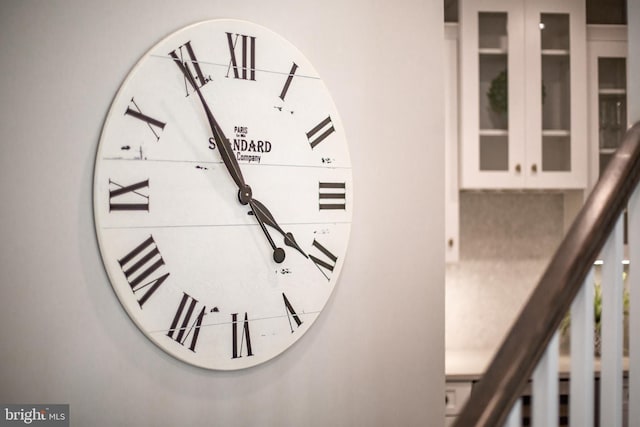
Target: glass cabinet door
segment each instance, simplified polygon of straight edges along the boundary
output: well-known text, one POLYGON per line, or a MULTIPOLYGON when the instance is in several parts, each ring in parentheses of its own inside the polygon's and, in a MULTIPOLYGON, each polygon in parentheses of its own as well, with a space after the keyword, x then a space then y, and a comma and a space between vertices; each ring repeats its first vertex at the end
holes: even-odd
POLYGON ((521 30, 523 9, 520 3, 507 0, 462 0, 460 18, 460 94, 461 182, 462 188, 517 188, 523 185, 521 169, 523 153, 523 109, 524 87, 519 81, 524 70, 523 35, 521 30))
POLYGON ((460 0, 460 52, 461 188, 585 188, 587 184, 587 148, 586 60, 585 7, 583 0, 460 0))
POLYGON ((627 118, 627 77, 626 73, 627 39, 626 26, 612 26, 590 26, 588 34, 588 53, 589 109, 590 187, 595 184, 620 144, 628 125, 627 118))
POLYGON ((584 189, 587 185, 588 158, 587 127, 586 31, 584 2, 572 1, 538 0, 528 2, 526 15, 527 47, 536 54, 527 57, 527 68, 529 79, 527 83, 527 99, 529 107, 527 113, 527 178, 530 187, 539 188, 584 189), (540 110, 534 111, 535 105, 540 110))
MULTIPOLYGON (((571 170, 571 101, 570 34, 569 15, 557 13, 542 13, 540 17, 541 63, 541 88, 542 120, 541 145, 542 154, 541 159, 542 171, 562 171, 567 172, 571 170)), ((534 161, 532 168, 534 173, 537 166, 534 161)))

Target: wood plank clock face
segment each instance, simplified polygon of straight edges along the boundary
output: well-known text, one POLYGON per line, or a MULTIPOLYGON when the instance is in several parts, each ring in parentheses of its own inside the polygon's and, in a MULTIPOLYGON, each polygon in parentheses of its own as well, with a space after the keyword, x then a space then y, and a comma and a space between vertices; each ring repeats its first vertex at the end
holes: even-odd
POLYGON ((212 20, 186 27, 168 36, 145 54, 128 75, 111 105, 99 143, 94 174, 94 217, 101 255, 112 286, 129 316, 147 337, 166 352, 183 361, 207 369, 233 370, 250 367, 274 358, 301 337, 319 316, 334 288, 345 258, 351 224, 353 199, 351 166, 344 131, 337 111, 324 84, 308 60, 286 40, 266 28, 248 22, 232 20, 212 20))

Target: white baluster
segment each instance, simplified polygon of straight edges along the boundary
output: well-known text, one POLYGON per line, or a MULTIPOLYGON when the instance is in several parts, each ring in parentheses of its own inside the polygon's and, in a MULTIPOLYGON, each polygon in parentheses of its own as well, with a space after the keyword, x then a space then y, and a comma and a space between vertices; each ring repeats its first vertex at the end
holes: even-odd
POLYGON ((549 427, 558 425, 558 403, 559 399, 558 388, 559 335, 557 331, 550 342, 544 354, 533 373, 532 396, 532 413, 533 427, 549 427))
POLYGON ((629 336, 630 340, 629 357, 629 405, 628 403, 630 425, 637 425, 640 421, 640 266, 640 231, 640 189, 637 187, 630 199, 628 205, 628 236, 629 258, 629 274, 627 279, 630 294, 629 315, 629 336))
POLYGON ((622 427, 622 399, 623 377, 622 356, 623 334, 623 293, 622 270, 623 246, 623 222, 621 216, 603 249, 602 284, 602 299, 601 332, 602 336, 600 394, 601 398, 601 416, 600 425, 610 427, 622 427))
POLYGON ((594 362, 594 281, 593 269, 591 269, 572 304, 571 311, 571 346, 570 411, 569 424, 575 427, 594 426, 594 374, 593 370, 594 362))
POLYGON ((507 420, 504 425, 504 427, 522 427, 522 417, 521 413, 522 407, 522 400, 523 399, 519 398, 514 405, 507 420))

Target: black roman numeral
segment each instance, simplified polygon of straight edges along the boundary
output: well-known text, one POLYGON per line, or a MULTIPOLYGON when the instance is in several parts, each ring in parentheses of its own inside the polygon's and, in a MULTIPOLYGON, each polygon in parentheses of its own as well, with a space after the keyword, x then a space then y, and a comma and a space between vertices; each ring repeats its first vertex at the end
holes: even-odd
POLYGON ((138 301, 141 308, 149 298, 169 276, 168 272, 159 276, 149 277, 162 267, 165 263, 152 236, 151 236, 118 261, 125 276, 134 294, 144 289, 144 293, 138 301))
POLYGON ((183 292, 183 296, 179 304, 167 335, 175 341, 184 346, 187 339, 191 336, 189 348, 191 351, 195 352, 197 341, 202 323, 205 313, 206 307, 203 306, 200 312, 193 318, 195 309, 198 301, 189 295, 183 292), (178 327, 179 322, 180 326, 178 327))
POLYGON ((140 109, 133 98, 132 98, 130 103, 127 107, 125 114, 126 115, 133 117, 146 123, 149 128, 155 137, 158 142, 160 138, 159 132, 163 130, 167 123, 162 122, 159 120, 151 117, 142 113, 140 109))
POLYGON ((300 327, 303 322, 298 315, 284 293, 282 293, 283 298, 285 306, 290 327, 292 334, 294 331, 292 322, 292 318, 294 320, 298 328, 299 327, 300 327))
POLYGON ((245 312, 241 335, 240 338, 240 343, 238 343, 238 323, 237 313, 231 314, 232 318, 232 358, 234 359, 242 357, 242 353, 246 343, 246 353, 247 357, 253 356, 251 344, 249 325, 248 314, 245 312))
POLYGON ((233 71, 234 78, 238 79, 251 80, 255 81, 255 57, 256 37, 238 34, 226 33, 227 38, 230 55, 230 60, 226 77, 229 77, 229 73, 232 69, 233 71), (239 41, 240 39, 240 55, 241 63, 239 67, 236 55, 239 41))
POLYGON ((149 179, 126 186, 117 183, 109 178, 109 211, 149 211, 149 195, 142 192, 140 190, 149 188, 149 179), (117 202, 113 200, 117 198, 117 202))
POLYGON ((346 210, 346 184, 343 182, 319 182, 319 210, 346 210))
POLYGON ((279 96, 280 99, 284 101, 286 95, 289 89, 291 83, 293 79, 295 73, 298 67, 297 63, 293 63, 288 76, 280 95, 279 96))
POLYGON ((333 271, 336 265, 337 257, 334 255, 317 241, 314 239, 312 246, 316 248, 320 252, 323 259, 319 258, 309 253, 309 257, 314 263, 320 272, 324 275, 327 280, 331 280, 329 276, 333 271))
POLYGON ((332 123, 330 116, 322 121, 316 126, 308 132, 306 134, 312 149, 314 148, 331 134, 336 131, 332 123))
POLYGON ((190 41, 169 53, 169 54, 184 74, 186 94, 188 97, 189 93, 187 82, 195 90, 197 88, 192 86, 195 83, 198 89, 203 87, 207 83, 212 80, 210 76, 206 77, 205 76, 196 57, 190 41), (189 59, 184 61, 183 48, 187 53, 189 59), (195 72, 195 76, 191 70, 192 68, 195 72))

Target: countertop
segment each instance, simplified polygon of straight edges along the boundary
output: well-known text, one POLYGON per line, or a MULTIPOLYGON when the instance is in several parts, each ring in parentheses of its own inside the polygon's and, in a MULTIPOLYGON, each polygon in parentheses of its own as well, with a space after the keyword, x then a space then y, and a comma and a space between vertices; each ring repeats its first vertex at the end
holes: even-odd
MULTIPOLYGON (((494 355, 493 351, 472 350, 468 351, 453 351, 447 350, 445 353, 445 371, 446 381, 450 382, 461 381, 476 381, 480 379, 492 360, 494 355)), ((560 377, 568 377, 571 367, 571 359, 569 355, 560 355, 558 368, 560 377)), ((594 365, 594 370, 595 376, 599 376, 600 368, 600 360, 595 358, 594 365)), ((623 358, 623 369, 625 373, 628 372, 628 357, 623 358)))

